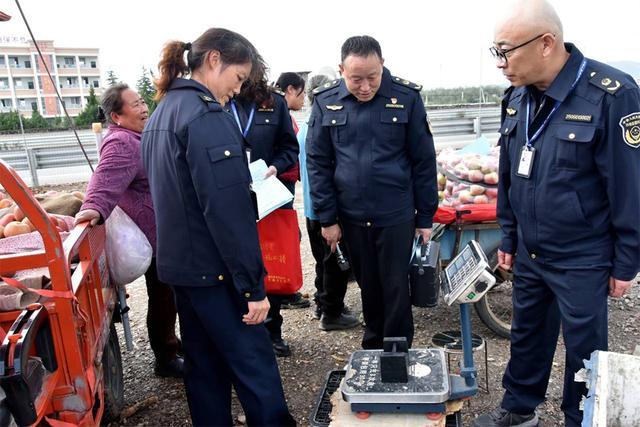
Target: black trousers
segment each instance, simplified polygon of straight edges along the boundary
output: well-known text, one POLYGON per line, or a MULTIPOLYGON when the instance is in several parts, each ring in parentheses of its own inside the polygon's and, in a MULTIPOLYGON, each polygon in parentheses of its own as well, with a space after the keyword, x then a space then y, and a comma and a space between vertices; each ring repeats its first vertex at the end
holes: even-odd
POLYGON ((179 342, 175 331, 177 312, 174 293, 170 286, 162 282, 158 279, 155 256, 145 274, 145 278, 148 298, 147 318, 146 319, 150 345, 154 354, 156 361, 159 365, 164 365, 176 358, 179 342))
POLYGON ((414 333, 408 277, 411 252, 415 230, 414 220, 405 223, 386 227, 364 227, 347 223, 342 224, 343 234, 348 247, 352 267, 361 291, 363 313, 366 327, 362 343, 364 349, 382 349, 384 337, 406 337, 410 347, 414 333))
POLYGON ((264 324, 272 341, 276 341, 282 339, 282 329, 283 319, 281 312, 282 299, 285 295, 273 294, 267 294, 267 296, 270 306, 267 317, 264 324))
MULTIPOLYGON (((306 226, 312 253, 315 260, 315 273, 316 275, 314 283, 316 289, 315 302, 320 311, 327 314, 329 316, 336 317, 340 315, 344 307, 344 299, 346 292, 350 271, 342 271, 338 265, 335 253, 332 253, 321 233, 322 229, 321 225, 319 221, 306 218, 306 226)), ((347 253, 347 247, 341 244, 341 248, 349 261, 350 258, 347 253)))
POLYGON ((233 426, 231 410, 231 387, 233 386, 247 418, 248 426, 296 426, 288 410, 274 353, 265 329, 260 325, 247 325, 242 322, 242 315, 248 311, 247 304, 231 286, 220 285, 208 287, 192 287, 176 286, 175 290, 185 357, 185 387, 193 426, 233 426))

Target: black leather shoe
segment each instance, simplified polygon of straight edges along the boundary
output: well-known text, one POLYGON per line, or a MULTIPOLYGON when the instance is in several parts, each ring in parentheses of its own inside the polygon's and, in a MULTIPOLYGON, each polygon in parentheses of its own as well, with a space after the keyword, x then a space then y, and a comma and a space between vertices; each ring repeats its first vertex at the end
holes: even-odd
POLYGON ((182 378, 184 373, 184 359, 178 356, 166 364, 161 365, 157 362, 155 363, 154 372, 156 376, 168 378, 182 378))
POLYGON ((281 307, 283 309, 294 309, 305 308, 310 307, 311 304, 308 298, 304 298, 300 292, 296 292, 296 293, 290 296, 291 297, 282 298, 281 307))
POLYGON ((354 328, 360 325, 360 321, 356 317, 352 315, 341 313, 338 317, 329 316, 325 313, 321 316, 319 328, 324 331, 341 330, 349 329, 354 328))
POLYGON ((289 345, 282 339, 278 339, 276 340, 272 340, 272 344, 274 351, 275 355, 279 357, 286 357, 290 356, 291 352, 289 345))
POLYGON ((478 427, 533 427, 538 426, 539 420, 537 414, 534 412, 530 414, 521 415, 510 412, 502 408, 499 407, 489 412, 481 415, 476 418, 471 426, 478 427))
MULTIPOLYGON (((323 312, 321 308, 316 305, 312 318, 316 320, 320 320, 322 316, 323 312)), ((345 307, 344 305, 341 313, 345 315, 352 315, 352 311, 346 306, 345 307)))

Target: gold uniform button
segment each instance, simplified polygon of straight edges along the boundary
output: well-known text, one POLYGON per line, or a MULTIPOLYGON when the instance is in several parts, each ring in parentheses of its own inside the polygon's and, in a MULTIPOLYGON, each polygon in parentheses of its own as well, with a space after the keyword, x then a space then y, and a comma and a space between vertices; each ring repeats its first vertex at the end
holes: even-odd
POLYGON ((224 153, 225 156, 228 157, 232 154, 231 153, 229 150, 225 150, 224 153))
POLYGON ((269 119, 265 119, 265 123, 269 123, 271 121, 269 119))
POLYGON ((568 137, 570 140, 574 140, 576 136, 574 133, 570 133, 568 136, 568 137))
POLYGON ((247 292, 243 295, 247 298, 248 298, 252 295, 248 292, 247 292))
POLYGON ((224 279, 224 277, 222 274, 218 276, 218 280, 221 281, 225 280, 224 279))
POLYGON ((331 122, 332 124, 336 124, 336 120, 334 118, 331 122))
POLYGON ((366 222, 366 226, 369 227, 371 227, 372 223, 371 225, 371 222, 366 222))
POLYGON ((397 117, 393 117, 392 120, 393 122, 397 122, 397 117))
POLYGON ((538 256, 534 253, 533 253, 530 255, 531 259, 536 259, 537 257, 538 256))

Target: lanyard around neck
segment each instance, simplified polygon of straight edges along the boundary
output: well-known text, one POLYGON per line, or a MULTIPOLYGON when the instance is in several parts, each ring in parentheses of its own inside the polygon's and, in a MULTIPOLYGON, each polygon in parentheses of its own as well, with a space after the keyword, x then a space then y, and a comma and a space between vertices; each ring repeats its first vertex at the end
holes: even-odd
POLYGON ((253 119, 255 111, 255 106, 252 104, 245 129, 243 130, 240 119, 238 113, 235 101, 233 99, 231 102, 231 108, 235 119, 240 131, 246 139, 249 132, 253 119))
MULTIPOLYGON (((526 145, 528 149, 531 149, 535 140, 537 140, 549 123, 551 118, 561 105, 561 101, 555 101, 553 108, 534 134, 533 136, 529 137, 529 125, 531 97, 528 95, 525 123, 525 127, 526 145)), ((581 63, 573 83, 569 91, 570 94, 575 88, 579 80, 583 74, 587 64, 587 60, 585 57, 581 63)))

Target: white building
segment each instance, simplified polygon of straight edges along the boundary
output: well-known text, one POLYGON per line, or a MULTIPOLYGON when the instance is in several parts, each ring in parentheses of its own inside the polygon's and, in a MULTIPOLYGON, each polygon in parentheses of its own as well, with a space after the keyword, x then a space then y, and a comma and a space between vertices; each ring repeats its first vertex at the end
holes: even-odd
MULTIPOLYGON (((7 112, 11 110, 19 110, 22 115, 29 116, 35 108, 45 117, 52 117, 64 115, 61 105, 56 96, 55 89, 48 76, 44 65, 31 41, 24 38, 1 36, 0 41, 0 112, 7 112)), ((37 42, 69 114, 76 117, 84 107, 91 86, 98 97, 102 93, 100 76, 99 49, 89 48, 66 48, 54 47, 54 41, 43 40, 37 42)))

